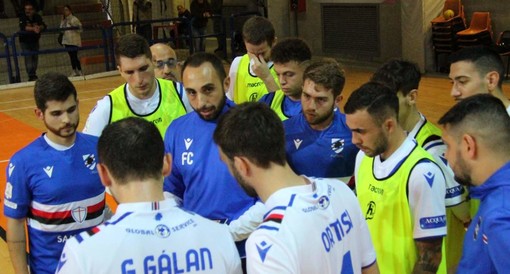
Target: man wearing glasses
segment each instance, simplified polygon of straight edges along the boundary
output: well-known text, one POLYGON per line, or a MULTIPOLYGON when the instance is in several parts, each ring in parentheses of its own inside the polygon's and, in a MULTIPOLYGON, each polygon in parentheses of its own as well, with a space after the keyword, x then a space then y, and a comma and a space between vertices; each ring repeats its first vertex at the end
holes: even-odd
POLYGON ((171 47, 166 44, 162 43, 158 43, 151 46, 150 48, 152 55, 152 60, 155 67, 154 71, 156 77, 169 80, 176 82, 180 82, 180 73, 177 66, 177 59, 175 51, 171 47))
MULTIPOLYGON (((125 79, 126 83, 115 89, 99 101, 90 113, 83 131, 91 135, 100 136, 104 128, 112 122, 128 117, 140 117, 155 124, 163 137, 167 128, 173 120, 193 110, 186 96, 180 83, 163 79, 156 79, 154 65, 150 48, 147 42, 142 36, 135 34, 129 34, 120 38, 115 50, 117 64, 121 76, 125 79)), ((172 66, 171 57, 162 62, 164 68, 172 66)))

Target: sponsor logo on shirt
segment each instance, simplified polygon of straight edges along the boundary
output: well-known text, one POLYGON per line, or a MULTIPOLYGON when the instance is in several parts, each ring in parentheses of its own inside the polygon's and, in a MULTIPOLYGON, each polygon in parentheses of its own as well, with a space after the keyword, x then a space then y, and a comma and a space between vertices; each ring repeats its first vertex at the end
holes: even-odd
POLYGON ((376 212, 376 203, 374 201, 370 201, 368 204, 367 213, 366 211, 365 219, 368 220, 373 219, 376 212))
POLYGON ((157 124, 162 122, 163 121, 161 117, 158 118, 151 121, 153 124, 157 124))
POLYGON ((94 154, 84 154, 86 155, 82 155, 83 161, 84 161, 84 165, 90 170, 94 170, 96 166, 96 160, 94 154))
POLYGON ((171 234, 170 230, 167 226, 163 224, 159 224, 155 229, 156 233, 156 235, 162 238, 167 238, 171 234))
POLYGON ((300 146, 303 141, 304 140, 299 139, 295 139, 293 140, 297 151, 297 148, 298 150, 300 146))
POLYGON ((43 169, 45 173, 46 173, 49 178, 53 177, 52 176, 53 168, 53 166, 46 166, 48 167, 44 167, 43 169))
POLYGON ((424 176, 426 180, 430 187, 432 187, 434 180, 435 176, 436 175, 430 172, 429 172, 425 174, 424 175, 424 176))
POLYGON ((4 201, 4 206, 6 206, 13 209, 17 209, 17 204, 13 202, 6 199, 4 201))
POLYGON ((193 139, 189 138, 185 139, 184 138, 185 146, 186 150, 189 150, 190 147, 193 142, 193 139))
POLYGON ((446 191, 446 193, 445 197, 447 198, 451 198, 456 197, 462 195, 465 191, 464 187, 459 185, 452 188, 448 188, 446 191))
POLYGON ((344 148, 345 140, 344 139, 336 138, 332 138, 331 141, 331 148, 336 154, 340 154, 343 150, 344 148))
POLYGON ((7 181, 5 190, 4 195, 4 197, 7 199, 11 199, 12 197, 12 191, 13 187, 11 183, 7 181))
MULTIPOLYGON (((182 153, 181 158, 181 165, 192 165, 193 163, 193 161, 194 153, 190 151, 186 151, 182 153)), ((189 138, 185 138, 184 141, 186 150, 190 150, 189 149, 193 142, 193 139, 189 138)))
POLYGON ((9 163, 8 171, 8 175, 9 177, 11 176, 14 169, 15 169, 15 165, 14 165, 11 163, 9 163))
MULTIPOLYGON (((251 88, 260 86, 264 83, 260 82, 255 82, 257 83, 247 83, 247 87, 251 88)), ((250 100, 251 99, 253 95, 256 99, 257 96, 256 93, 252 93, 250 96, 250 100)))
POLYGON ((430 217, 420 218, 420 228, 423 229, 433 229, 446 226, 446 216, 444 215, 439 215, 441 216, 436 216, 430 217))
POLYGON ((178 225, 171 228, 172 232, 176 232, 180 230, 184 229, 192 225, 193 227, 197 225, 196 224, 193 219, 192 220, 191 218, 186 221, 178 225))
POLYGON ((87 214, 87 208, 83 207, 80 206, 71 210, 71 214, 74 220, 79 223, 83 223, 85 221, 87 214))
POLYGON ((272 246, 264 241, 260 242, 262 243, 256 245, 261 261, 264 262, 266 257, 267 253, 272 246))
POLYGON ((384 191, 384 189, 380 187, 377 187, 371 184, 369 184, 368 189, 372 192, 378 194, 383 195, 384 191))
POLYGON ((473 240, 477 240, 478 236, 478 235, 482 221, 482 219, 480 215, 477 223, 474 229, 473 240))
POLYGON ((318 201, 318 207, 322 209, 325 209, 329 207, 330 203, 330 202, 329 198, 325 195, 324 195, 320 197, 318 201))

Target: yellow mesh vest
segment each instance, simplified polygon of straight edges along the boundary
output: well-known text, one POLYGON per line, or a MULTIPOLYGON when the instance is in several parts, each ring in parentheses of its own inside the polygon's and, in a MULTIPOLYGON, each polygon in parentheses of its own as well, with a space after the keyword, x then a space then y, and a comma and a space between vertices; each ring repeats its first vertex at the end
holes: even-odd
MULTIPOLYGON (((239 63, 234 90, 234 103, 239 104, 249 101, 254 102, 258 101, 263 95, 268 93, 267 89, 263 81, 258 77, 250 74, 250 59, 247 53, 241 59, 239 63)), ((271 65, 270 71, 276 83, 278 83, 278 79, 273 67, 271 65)))
MULTIPOLYGON (((417 251, 413 235, 413 220, 408 201, 407 192, 409 175, 416 164, 423 159, 429 159, 433 161, 429 153, 417 146, 405 160, 395 173, 391 177, 379 180, 374 177, 372 169, 374 158, 365 156, 361 162, 358 174, 356 174, 356 189, 361 209, 367 221, 376 253, 378 266, 381 274, 406 273, 411 273, 417 260, 417 251)), ((446 273, 446 265, 442 263, 437 273, 446 273)))
POLYGON ((111 92, 109 94, 112 106, 110 116, 110 123, 128 117, 140 117, 155 124, 164 139, 166 130, 173 120, 187 113, 182 101, 176 90, 174 83, 168 80, 158 79, 159 89, 155 92, 160 92, 160 101, 155 111, 146 115, 139 115, 133 112, 130 106, 125 93, 129 91, 126 90, 126 84, 122 85, 111 92))
POLYGON ((428 121, 426 121, 426 122, 418 132, 416 138, 417 143, 421 146, 423 147, 423 146, 425 142, 430 136, 435 135, 441 137, 442 135, 442 131, 436 126, 432 123, 428 121))
POLYGON ((280 90, 279 90, 275 92, 275 93, 272 101, 270 107, 278 116, 281 120, 282 121, 284 121, 288 119, 290 117, 288 117, 284 114, 282 110, 283 106, 283 102, 285 97, 285 94, 280 90))

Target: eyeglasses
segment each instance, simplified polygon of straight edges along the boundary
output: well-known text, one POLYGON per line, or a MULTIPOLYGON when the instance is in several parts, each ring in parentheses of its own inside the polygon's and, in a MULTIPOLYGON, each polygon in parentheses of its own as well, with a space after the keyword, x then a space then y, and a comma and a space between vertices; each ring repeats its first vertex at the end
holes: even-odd
POLYGON ((159 69, 163 69, 166 64, 169 68, 173 68, 176 67, 177 61, 175 59, 171 58, 165 61, 161 60, 156 61, 156 67, 159 69))

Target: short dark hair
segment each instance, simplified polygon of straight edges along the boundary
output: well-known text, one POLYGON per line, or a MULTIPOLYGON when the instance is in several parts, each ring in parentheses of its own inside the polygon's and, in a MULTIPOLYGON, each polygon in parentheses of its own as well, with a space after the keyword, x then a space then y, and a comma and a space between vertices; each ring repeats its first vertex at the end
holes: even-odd
POLYGON ((122 184, 132 180, 162 179, 163 175, 162 173, 164 153, 164 146, 162 138, 158 130, 154 124, 140 118, 134 117, 130 117, 115 122, 107 126, 103 131, 98 142, 98 151, 99 161, 108 168, 112 176, 122 184))
POLYGON ((127 34, 120 37, 115 47, 115 56, 117 64, 120 64, 120 57, 134 58, 138 57, 142 55, 152 60, 152 56, 149 45, 146 39, 140 35, 136 34, 127 34))
POLYGON ((62 102, 68 99, 69 96, 73 95, 76 100, 77 98, 77 94, 76 89, 68 77, 60 73, 52 72, 45 74, 38 79, 35 84, 34 91, 34 97, 37 108, 44 112, 47 107, 46 103, 53 100, 62 102))
POLYGON ((371 81, 378 82, 385 84, 398 94, 399 90, 404 96, 408 95, 410 91, 414 89, 418 89, 421 78, 421 74, 417 65, 409 61, 401 60, 391 60, 380 67, 372 76, 371 81))
POLYGON ((214 140, 229 159, 239 156, 246 157, 258 166, 262 168, 269 168, 272 163, 283 166, 286 164, 285 143, 283 124, 274 111, 265 104, 257 102, 247 102, 232 108, 220 117, 214 135, 214 140))
POLYGON ((378 125, 381 125, 387 118, 393 117, 398 120, 399 103, 397 95, 386 85, 376 82, 369 82, 364 84, 353 92, 348 99, 344 107, 345 114, 352 114, 360 110, 366 110, 378 125))
POLYGON ((188 66, 193 67, 198 67, 205 63, 210 63, 216 71, 217 75, 222 83, 226 77, 226 72, 221 59, 220 59, 215 55, 211 53, 203 52, 198 52, 188 57, 185 61, 182 67, 181 74, 181 78, 185 70, 188 66))
POLYGON ((495 151, 503 151, 507 154, 510 149, 510 118, 501 100, 489 94, 476 94, 460 101, 444 114, 438 121, 439 125, 447 126, 454 132, 467 132, 478 135, 479 139, 488 144, 489 147, 493 147, 495 151))
POLYGON ((259 45, 265 42, 271 47, 275 39, 275 30, 271 22, 267 19, 263 17, 259 16, 255 16, 250 18, 244 23, 242 31, 243 36, 243 40, 248 43, 255 45, 259 45))
POLYGON ((485 76, 488 72, 494 71, 499 74, 498 88, 502 88, 502 85, 505 73, 505 68, 502 60, 498 52, 492 48, 487 46, 478 46, 474 47, 466 47, 459 50, 450 55, 449 62, 452 64, 457 62, 464 61, 473 63, 476 69, 481 76, 485 76))
POLYGON ((315 84, 320 85, 327 89, 331 89, 335 98, 340 95, 344 87, 345 81, 344 71, 341 66, 336 60, 329 58, 325 58, 325 59, 311 63, 305 70, 303 76, 303 82, 308 79, 315 83, 315 84))
POLYGON ((288 62, 293 61, 300 63, 311 60, 312 54, 310 49, 307 43, 303 39, 297 38, 289 38, 279 41, 271 50, 271 60, 275 63, 283 64, 288 62))

